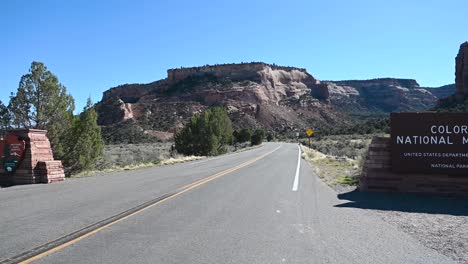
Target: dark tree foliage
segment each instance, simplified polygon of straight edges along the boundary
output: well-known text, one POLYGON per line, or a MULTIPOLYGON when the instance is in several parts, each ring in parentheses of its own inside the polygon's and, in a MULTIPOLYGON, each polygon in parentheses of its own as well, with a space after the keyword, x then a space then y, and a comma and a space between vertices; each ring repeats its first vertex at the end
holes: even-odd
POLYGON ((460 113, 464 113, 468 112, 468 99, 467 99, 462 102, 454 102, 449 100, 443 101, 442 102, 442 103, 433 109, 433 110, 437 112, 460 113))
POLYGON ((10 113, 8 109, 3 103, 0 99, 0 130, 2 130, 10 128, 11 122, 11 117, 10 113))
POLYGON ((67 167, 70 172, 78 172, 93 169, 95 163, 102 154, 104 147, 104 143, 101 134, 101 130, 97 123, 97 114, 90 99, 88 99, 87 104, 80 115, 75 117, 75 120, 72 128, 69 149, 65 160, 67 167))
POLYGON ((252 132, 251 130, 247 128, 244 128, 237 132, 237 135, 235 139, 236 142, 239 143, 247 142, 251 140, 252 132))
POLYGON ((52 73, 47 68, 42 62, 32 62, 29 73, 22 76, 18 87, 17 93, 10 97, 9 109, 11 117, 11 123, 14 127, 21 128, 31 128, 48 130, 48 135, 53 151, 55 159, 63 159, 66 152, 67 146, 66 146, 73 121, 74 100, 63 85, 59 83, 58 78, 52 73))
POLYGON ((233 132, 233 141, 234 143, 238 142, 239 134, 240 133, 236 130, 234 131, 233 132))
POLYGON ((268 134, 267 132, 266 139, 269 143, 270 142, 274 140, 274 137, 272 132, 269 132, 268 134))
POLYGON ((258 145, 262 144, 265 134, 264 130, 262 129, 256 129, 252 135, 251 138, 251 145, 254 146, 254 145, 258 145))
POLYGON ((219 78, 214 75, 210 73, 201 73, 197 75, 191 75, 182 80, 179 81, 171 85, 169 89, 165 92, 167 95, 171 95, 189 92, 191 92, 198 87, 204 87, 208 86, 219 85, 225 88, 229 88, 233 85, 231 80, 227 78, 219 78))
POLYGON ((200 155, 205 156, 221 154, 226 152, 228 145, 232 144, 233 133, 231 121, 223 107, 215 107, 205 111, 204 113, 194 115, 184 128, 175 136, 175 147, 178 152, 187 155, 200 155))

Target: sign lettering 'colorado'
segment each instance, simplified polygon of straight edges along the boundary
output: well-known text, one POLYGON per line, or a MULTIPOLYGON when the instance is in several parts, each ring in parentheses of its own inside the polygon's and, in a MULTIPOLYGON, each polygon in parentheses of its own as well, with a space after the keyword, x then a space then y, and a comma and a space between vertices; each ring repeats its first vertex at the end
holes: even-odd
POLYGON ((468 114, 462 113, 393 113, 391 116, 391 145, 392 167, 394 171, 401 172, 428 173, 457 174, 468 174, 468 114))
POLYGON ((452 126, 444 125, 431 125, 430 130, 431 136, 397 136, 397 144, 436 144, 434 145, 441 144, 447 144, 451 145, 455 143, 452 140, 451 134, 457 135, 461 134, 463 135, 461 144, 468 144, 468 125, 461 125, 463 126, 457 125, 452 126))

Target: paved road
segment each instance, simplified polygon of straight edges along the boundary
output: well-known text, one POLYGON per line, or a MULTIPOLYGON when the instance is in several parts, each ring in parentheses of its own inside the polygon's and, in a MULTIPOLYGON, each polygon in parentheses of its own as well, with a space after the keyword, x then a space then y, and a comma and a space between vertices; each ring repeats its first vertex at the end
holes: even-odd
POLYGON ((59 184, 18 186, 0 189, 0 260, 11 257, 84 227, 121 212, 210 176, 214 176, 152 206, 115 223, 103 227, 91 235, 81 238, 38 259, 34 263, 453 263, 450 259, 424 247, 420 243, 365 210, 335 207, 348 201, 336 199, 336 193, 321 182, 307 163, 301 162, 298 170, 298 146, 294 144, 270 143, 257 149, 207 160, 71 180, 59 184), (292 190, 297 174, 297 191, 292 190))

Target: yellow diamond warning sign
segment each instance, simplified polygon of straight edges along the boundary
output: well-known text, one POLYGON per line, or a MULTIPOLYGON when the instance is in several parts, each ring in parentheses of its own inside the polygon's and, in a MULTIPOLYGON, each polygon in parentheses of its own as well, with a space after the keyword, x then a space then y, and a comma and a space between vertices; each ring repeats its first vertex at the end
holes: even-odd
POLYGON ((310 137, 314 134, 314 131, 310 128, 306 130, 306 134, 310 137))

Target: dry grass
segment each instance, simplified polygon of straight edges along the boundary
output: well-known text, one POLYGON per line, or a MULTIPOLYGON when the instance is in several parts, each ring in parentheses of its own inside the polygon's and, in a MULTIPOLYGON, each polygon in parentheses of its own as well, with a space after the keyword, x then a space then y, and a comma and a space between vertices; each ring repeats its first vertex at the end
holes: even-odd
POLYGON ((168 159, 160 161, 160 165, 168 165, 185 162, 190 161, 197 160, 205 158, 205 156, 185 156, 179 155, 176 157, 172 157, 168 159))
POLYGON ((328 156, 318 151, 307 147, 302 145, 301 147, 302 151, 302 158, 307 160, 310 161, 315 161, 324 159, 328 156))
POLYGON ((156 166, 157 165, 164 165, 178 163, 203 158, 201 157, 177 155, 178 154, 171 153, 171 142, 167 142, 165 143, 131 144, 106 145, 104 151, 103 155, 99 161, 97 162, 94 170, 86 171, 80 173, 72 176, 73 177, 81 177, 90 176, 99 173, 109 173, 128 170, 132 170, 156 166))
POLYGON ((99 170, 98 169, 94 170, 79 172, 81 173, 71 176, 75 178, 91 176, 100 173, 110 173, 129 170, 133 170, 152 167, 160 165, 169 165, 173 164, 186 162, 201 159, 206 157, 202 156, 188 156, 179 155, 161 160, 150 162, 152 161, 138 163, 122 166, 115 166, 99 170))
MULTIPOLYGON (((313 138, 311 142, 311 148, 316 150, 327 155, 342 157, 353 159, 357 159, 363 155, 367 149, 372 137, 371 135, 336 135, 332 136, 328 136, 313 138)), ((306 141, 302 140, 301 143, 307 145, 306 141)))
POLYGON ((149 166, 158 164, 163 160, 169 159, 171 156, 171 142, 166 143, 159 143, 137 144, 106 145, 104 151, 102 158, 96 163, 96 170, 103 171, 110 169, 121 168, 131 168, 145 166, 149 166))
POLYGON ((311 149, 305 146, 301 146, 303 152, 302 157, 312 165, 315 171, 320 178, 327 184, 332 187, 335 187, 339 185, 356 185, 358 182, 357 178, 360 172, 359 160, 351 159, 349 158, 337 157, 325 154, 313 149, 311 149))
MULTIPOLYGON (((81 172, 71 176, 74 178, 91 176, 100 173, 108 173, 145 168, 161 165, 168 165, 202 159, 205 156, 186 156, 174 153, 171 152, 171 142, 164 143, 132 144, 106 145, 104 151, 102 158, 96 164, 95 169, 81 172)), ((244 144, 239 144, 236 148, 232 147, 230 150, 235 153, 257 148, 264 145, 251 146, 247 143, 244 144)))

